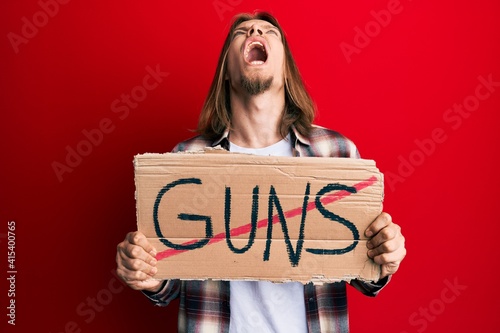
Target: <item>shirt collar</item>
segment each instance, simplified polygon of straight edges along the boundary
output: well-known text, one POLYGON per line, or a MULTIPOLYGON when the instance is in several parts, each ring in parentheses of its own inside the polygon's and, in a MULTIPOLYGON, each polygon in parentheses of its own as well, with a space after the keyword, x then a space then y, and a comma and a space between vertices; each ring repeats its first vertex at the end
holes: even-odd
MULTIPOLYGON (((305 145, 309 146, 310 144, 310 140, 298 132, 298 131, 293 124, 291 127, 292 137, 292 143, 295 148, 296 142, 297 141, 298 141, 305 145)), ((228 150, 229 144, 229 129, 225 129, 224 133, 217 139, 212 143, 212 147, 214 147, 220 145, 224 148, 228 150)))
POLYGON ((220 145, 223 149, 229 150, 229 129, 225 129, 224 133, 217 139, 212 143, 212 147, 215 147, 220 145))
POLYGON ((294 125, 291 126, 291 127, 294 137, 303 144, 309 146, 310 144, 310 142, 308 138, 299 133, 297 129, 296 129, 294 125))

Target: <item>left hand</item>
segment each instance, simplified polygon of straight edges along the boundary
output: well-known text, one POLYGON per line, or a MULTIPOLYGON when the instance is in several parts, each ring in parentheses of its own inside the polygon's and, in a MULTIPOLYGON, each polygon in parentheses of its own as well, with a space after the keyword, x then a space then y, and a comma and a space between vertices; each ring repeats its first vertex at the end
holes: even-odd
POLYGON ((370 238, 367 243, 368 251, 368 256, 374 260, 377 264, 381 265, 381 279, 387 276, 394 274, 398 269, 401 262, 404 258, 406 254, 405 243, 405 239, 401 232, 400 226, 392 222, 392 217, 383 211, 370 225, 365 231, 365 236, 370 238))

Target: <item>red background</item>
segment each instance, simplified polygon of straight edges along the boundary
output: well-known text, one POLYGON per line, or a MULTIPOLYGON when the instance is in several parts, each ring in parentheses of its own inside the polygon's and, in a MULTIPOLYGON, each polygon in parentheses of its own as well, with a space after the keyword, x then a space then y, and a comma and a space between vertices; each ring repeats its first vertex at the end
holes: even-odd
POLYGON ((114 280, 116 246, 136 225, 132 158, 136 153, 169 151, 178 141, 190 137, 209 86, 230 18, 238 12, 261 9, 273 12, 284 27, 300 70, 320 112, 316 123, 342 132, 354 141, 365 158, 374 159, 382 172, 403 177, 391 186, 386 182, 385 208, 402 227, 407 240, 408 255, 389 287, 373 300, 349 289, 350 323, 353 332, 495 332, 500 323, 496 305, 500 292, 496 284, 498 218, 496 213, 499 183, 494 155, 497 151, 500 87, 496 86, 460 124, 447 122, 443 117, 452 105, 474 100, 480 76, 500 82, 500 6, 496 0, 458 1, 402 0, 390 22, 378 30, 371 12, 387 9, 391 1, 358 1, 354 2, 225 0, 217 1, 69 1, 44 23, 41 4, 34 0, 0 2, 1 100, 0 140, 2 159, 0 176, 1 324, 11 332, 62 332, 73 325, 83 332, 132 332, 158 329, 169 332, 176 331, 177 304, 166 308, 154 308, 140 293, 112 284, 113 295, 107 285, 114 280), (102 141, 59 181, 52 167, 53 162, 65 163, 67 145, 74 149, 86 139, 82 131, 96 129, 103 118, 111 121, 113 130, 103 135, 102 141), (123 119, 110 108, 113 101, 142 83, 148 65, 170 74, 123 119), (16 327, 7 325, 7 221, 16 221, 16 327), (370 40, 348 59, 342 54, 341 43, 355 44, 356 29, 370 29, 370 40), (15 47, 8 37, 22 34, 24 16, 31 23, 36 17, 39 32, 15 47), (428 140, 439 127, 447 138, 424 156, 415 140, 428 140), (92 318, 88 301, 98 296, 106 302, 92 318), (467 287, 452 297, 445 281, 467 287), (414 170, 398 170, 402 160, 414 160, 414 170), (226 3, 225 11, 218 14, 215 4, 226 3), (420 313, 430 308, 428 318, 420 313), (86 314, 77 313, 79 305, 86 314))

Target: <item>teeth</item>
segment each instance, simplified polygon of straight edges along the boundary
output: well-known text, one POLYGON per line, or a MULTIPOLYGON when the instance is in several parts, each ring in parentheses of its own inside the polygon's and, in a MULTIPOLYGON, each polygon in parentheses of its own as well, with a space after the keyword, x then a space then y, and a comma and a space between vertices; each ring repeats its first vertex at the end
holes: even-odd
POLYGON ((261 42, 257 41, 254 41, 248 44, 244 54, 247 59, 249 52, 252 48, 253 45, 257 45, 261 47, 261 49, 265 52, 263 53, 267 53, 265 48, 263 44, 261 42))
POLYGON ((251 64, 254 65, 260 65, 265 63, 262 61, 252 61, 251 64))
POLYGON ((261 46, 262 48, 263 46, 263 44, 261 42, 255 41, 251 43, 247 46, 251 47, 249 46, 256 44, 261 46))

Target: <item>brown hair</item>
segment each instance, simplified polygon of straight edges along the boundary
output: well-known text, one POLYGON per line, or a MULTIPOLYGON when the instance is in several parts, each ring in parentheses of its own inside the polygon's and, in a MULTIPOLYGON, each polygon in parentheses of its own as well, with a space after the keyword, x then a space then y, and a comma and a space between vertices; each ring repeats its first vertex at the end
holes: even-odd
POLYGON ((290 129, 291 125, 294 125, 300 134, 304 135, 308 134, 314 119, 315 111, 315 106, 303 83, 300 73, 293 57, 282 29, 277 21, 271 14, 264 12, 258 12, 254 14, 243 13, 235 16, 224 43, 218 62, 217 68, 207 97, 201 112, 198 124, 198 132, 203 135, 212 139, 222 134, 224 130, 231 128, 231 116, 229 94, 229 82, 225 80, 227 69, 226 60, 234 29, 243 22, 254 19, 263 20, 268 22, 276 27, 280 32, 285 54, 285 108, 280 129, 281 136, 286 137, 290 129))

